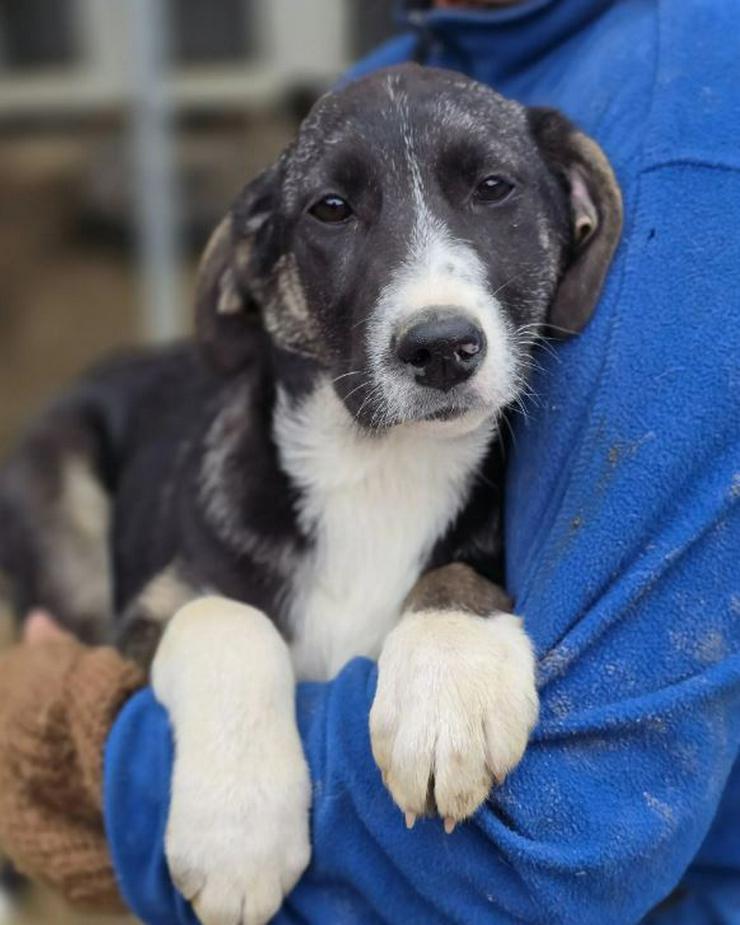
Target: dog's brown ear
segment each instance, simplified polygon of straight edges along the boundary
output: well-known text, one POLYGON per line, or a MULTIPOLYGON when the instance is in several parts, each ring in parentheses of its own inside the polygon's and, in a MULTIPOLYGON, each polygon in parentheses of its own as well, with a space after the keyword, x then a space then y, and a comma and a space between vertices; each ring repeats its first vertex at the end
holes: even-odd
POLYGON ((264 234, 274 207, 277 167, 273 166, 263 172, 246 186, 212 234, 201 259, 196 282, 196 311, 195 320, 196 336, 208 360, 223 372, 233 372, 247 362, 254 339, 253 330, 260 322, 260 311, 255 297, 256 265, 254 254, 258 236, 264 234))
POLYGON ((596 306, 613 256, 619 241, 622 225, 622 196, 613 171, 605 155, 596 142, 582 133, 556 110, 534 108, 529 110, 530 125, 545 159, 564 184, 569 194, 572 240, 571 251, 550 312, 549 321, 555 333, 577 333, 585 326, 596 306))

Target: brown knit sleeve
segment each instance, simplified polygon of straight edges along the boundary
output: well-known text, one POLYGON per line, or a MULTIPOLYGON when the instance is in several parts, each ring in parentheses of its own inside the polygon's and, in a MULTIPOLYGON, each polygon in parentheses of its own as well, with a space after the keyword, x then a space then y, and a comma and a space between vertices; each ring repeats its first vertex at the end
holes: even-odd
POLYGON ((104 744, 113 721, 124 701, 146 681, 138 669, 109 648, 87 648, 69 638, 33 646, 18 646, 0 656, 0 847, 22 872, 55 888, 73 905, 104 911, 123 909, 107 847, 102 816, 102 781, 104 744))

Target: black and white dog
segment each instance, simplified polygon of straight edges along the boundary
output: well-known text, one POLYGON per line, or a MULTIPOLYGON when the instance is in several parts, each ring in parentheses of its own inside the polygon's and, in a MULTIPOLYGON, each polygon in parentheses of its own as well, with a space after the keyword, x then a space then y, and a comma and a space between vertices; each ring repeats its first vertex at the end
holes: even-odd
POLYGON ((470 815, 521 757, 537 713, 534 659, 520 620, 510 613, 500 583, 501 456, 497 422, 524 391, 534 345, 546 327, 577 332, 593 311, 619 235, 622 203, 613 175, 600 149, 555 111, 527 109, 458 74, 406 65, 375 74, 320 99, 279 161, 246 187, 211 239, 199 275, 196 349, 190 345, 126 358, 103 365, 45 414, 1 472, 0 561, 15 583, 19 609, 43 604, 88 640, 112 630, 123 650, 149 663, 155 692, 172 716, 178 746, 166 849, 173 877, 205 923, 266 921, 309 862, 309 782, 294 717, 293 678, 329 678, 353 655, 379 657, 379 682, 370 720, 372 748, 389 790, 411 824, 416 813, 439 812, 448 828, 470 815))

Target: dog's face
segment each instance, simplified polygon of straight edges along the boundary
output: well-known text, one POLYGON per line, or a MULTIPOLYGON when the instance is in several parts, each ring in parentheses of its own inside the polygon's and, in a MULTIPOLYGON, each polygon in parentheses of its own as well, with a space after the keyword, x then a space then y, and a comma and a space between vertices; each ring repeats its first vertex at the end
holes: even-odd
POLYGON ((246 189, 216 234, 204 261, 199 298, 200 330, 214 351, 224 342, 229 364, 238 356, 238 326, 256 306, 277 347, 313 358, 332 380, 337 393, 361 426, 381 428, 414 421, 490 417, 516 398, 524 383, 531 345, 545 326, 578 330, 591 313, 618 238, 621 218, 619 192, 601 151, 555 112, 527 109, 460 75, 408 65, 378 73, 322 98, 302 125, 297 140, 276 164, 246 189))

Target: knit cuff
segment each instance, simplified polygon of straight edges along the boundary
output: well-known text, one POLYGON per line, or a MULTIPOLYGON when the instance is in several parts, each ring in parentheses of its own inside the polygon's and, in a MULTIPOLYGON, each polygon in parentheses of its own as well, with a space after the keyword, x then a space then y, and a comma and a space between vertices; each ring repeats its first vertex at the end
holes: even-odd
POLYGON ((104 910, 122 908, 106 841, 101 808, 104 745, 112 723, 126 698, 146 681, 141 673, 111 649, 89 649, 70 639, 31 647, 17 647, 0 659, 0 845, 20 871, 57 889, 71 904, 104 910))
POLYGON ((132 694, 146 684, 145 676, 136 665, 125 660, 111 647, 87 650, 68 676, 65 688, 65 711, 69 726, 70 739, 77 755, 83 784, 91 805, 99 817, 102 813, 103 799, 102 794, 104 750, 108 734, 122 706, 132 694))

